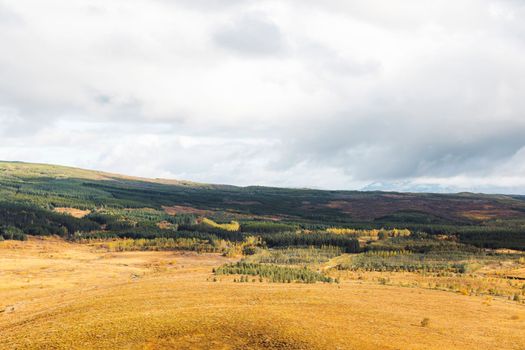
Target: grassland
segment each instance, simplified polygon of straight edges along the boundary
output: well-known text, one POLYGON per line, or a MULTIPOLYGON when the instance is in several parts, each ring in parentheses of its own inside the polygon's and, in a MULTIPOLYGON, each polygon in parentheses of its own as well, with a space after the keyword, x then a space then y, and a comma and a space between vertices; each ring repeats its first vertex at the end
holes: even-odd
POLYGON ((463 193, 446 195, 288 189, 197 184, 189 182, 138 178, 58 166, 0 162, 0 349, 430 349, 525 349, 525 197, 463 193))
MULTIPOLYGON (((232 282, 235 276, 220 276, 215 283, 212 269, 236 261, 218 254, 154 251, 111 252, 97 245, 72 243, 55 238, 31 238, 27 241, 0 241, 0 311, 0 349, 264 349, 522 349, 525 345, 525 306, 506 298, 469 295, 414 286, 379 284, 372 274, 366 274, 367 278, 343 278, 339 284, 319 283, 314 284, 253 282, 241 283, 232 282)), ((405 272, 397 277, 406 281, 423 276, 405 272)))

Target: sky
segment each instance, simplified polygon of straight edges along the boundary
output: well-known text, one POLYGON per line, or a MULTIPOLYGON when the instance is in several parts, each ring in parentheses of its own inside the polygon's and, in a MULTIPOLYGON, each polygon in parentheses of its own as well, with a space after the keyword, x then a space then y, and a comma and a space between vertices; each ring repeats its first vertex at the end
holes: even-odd
POLYGON ((414 0, 325 0, 111 0, 0 0, 0 159, 68 165, 146 177, 182 179, 210 183, 332 189, 455 192, 463 191, 525 194, 525 4, 522 0, 466 0, 444 1, 414 0))

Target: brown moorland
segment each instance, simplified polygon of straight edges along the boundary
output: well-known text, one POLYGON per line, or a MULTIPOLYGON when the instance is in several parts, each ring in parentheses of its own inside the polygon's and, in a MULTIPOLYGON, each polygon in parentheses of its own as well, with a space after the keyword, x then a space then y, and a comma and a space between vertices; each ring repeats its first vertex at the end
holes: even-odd
POLYGON ((344 280, 339 284, 286 284, 259 282, 235 283, 232 276, 220 276, 218 281, 213 281, 212 268, 232 260, 216 254, 202 254, 179 252, 108 252, 86 244, 69 243, 55 238, 40 239, 30 238, 27 242, 0 241, 0 349, 9 349, 275 349, 521 349, 525 347, 525 306, 503 299, 494 299, 488 304, 485 297, 467 296, 444 291, 384 285, 365 281, 344 280))

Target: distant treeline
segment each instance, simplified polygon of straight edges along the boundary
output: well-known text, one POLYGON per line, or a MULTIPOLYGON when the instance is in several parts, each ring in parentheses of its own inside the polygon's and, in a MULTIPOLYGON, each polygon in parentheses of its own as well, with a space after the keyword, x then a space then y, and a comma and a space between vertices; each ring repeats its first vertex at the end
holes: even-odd
POLYGON ((0 202, 0 225, 7 227, 10 226, 18 228, 27 234, 36 235, 59 235, 65 237, 72 235, 78 231, 91 231, 100 229, 100 225, 92 220, 83 218, 79 219, 71 216, 57 213, 29 205, 0 202))
POLYGON ((458 226, 450 225, 406 225, 415 232, 423 232, 435 235, 443 234, 441 235, 457 236, 461 242, 484 248, 490 248, 494 249, 501 248, 505 248, 521 250, 525 250, 525 222, 499 222, 495 223, 490 223, 486 225, 462 225, 458 226))
MULTIPOLYGON (((213 240, 218 239, 241 243, 247 236, 261 236, 263 244, 269 247, 314 247, 329 246, 338 247, 347 253, 360 252, 358 241, 350 234, 326 233, 327 229, 333 231, 334 226, 320 223, 316 224, 299 220, 286 222, 262 221, 251 220, 218 224, 210 219, 200 219, 194 214, 169 215, 162 210, 150 208, 110 208, 102 207, 82 218, 77 218, 32 204, 21 202, 10 202, 5 200, 0 202, 0 234, 3 239, 24 239, 24 234, 39 235, 58 235, 66 238, 79 237, 93 237, 146 239, 183 237, 213 240)), ((517 221, 488 222, 484 225, 458 225, 424 224, 409 222, 405 224, 382 222, 380 227, 386 230, 407 229, 414 233, 423 232, 433 235, 442 235, 455 236, 461 242, 484 248, 507 248, 525 250, 525 222, 517 221)), ((338 226, 337 230, 343 233, 354 230, 378 230, 379 222, 347 224, 338 226)))
POLYGON ((272 233, 294 231, 298 230, 301 226, 297 224, 290 224, 277 222, 263 221, 253 221, 251 222, 243 222, 241 225, 241 231, 251 233, 272 233))
POLYGON ((360 248, 358 240, 350 236, 318 232, 314 233, 307 233, 285 232, 283 233, 271 234, 262 236, 263 239, 269 247, 291 247, 302 246, 307 247, 312 246, 316 247, 331 246, 340 248, 347 253, 352 253, 359 252, 360 248))
POLYGON ((518 228, 492 227, 480 228, 479 227, 470 229, 468 228, 460 230, 459 237, 462 242, 474 245, 479 247, 496 249, 499 248, 506 248, 520 250, 525 250, 525 229, 518 228))
POLYGON ((109 231, 118 231, 135 228, 153 228, 158 227, 159 222, 164 222, 169 224, 175 229, 180 225, 192 225, 196 218, 194 215, 182 214, 174 216, 152 210, 141 209, 122 209, 118 210, 107 210, 91 213, 84 218, 97 222, 97 223, 104 226, 104 228, 109 231))

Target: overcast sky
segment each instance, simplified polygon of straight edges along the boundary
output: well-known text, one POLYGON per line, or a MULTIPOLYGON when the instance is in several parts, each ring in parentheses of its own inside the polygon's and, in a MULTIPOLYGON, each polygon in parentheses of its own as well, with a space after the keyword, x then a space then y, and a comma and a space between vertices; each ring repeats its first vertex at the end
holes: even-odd
POLYGON ((242 185, 266 185, 336 189, 368 189, 426 191, 477 191, 525 194, 525 4, 522 0, 466 0, 444 1, 416 0, 325 0, 111 0, 0 0, 0 159, 61 164, 134 175, 242 185))

